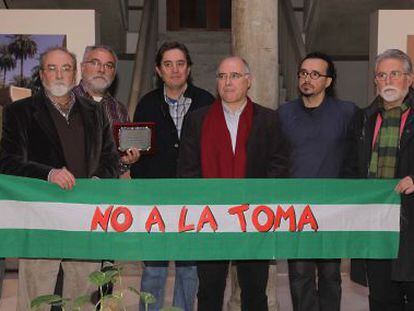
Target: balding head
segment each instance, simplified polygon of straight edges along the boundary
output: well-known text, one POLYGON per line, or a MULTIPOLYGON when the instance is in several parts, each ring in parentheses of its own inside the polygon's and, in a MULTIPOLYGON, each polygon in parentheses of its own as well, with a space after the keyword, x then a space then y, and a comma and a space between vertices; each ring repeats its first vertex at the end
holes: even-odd
POLYGON ((224 103, 236 109, 242 106, 246 102, 248 89, 251 87, 251 78, 249 65, 245 60, 240 57, 234 56, 223 58, 217 69, 217 86, 218 92, 224 103))

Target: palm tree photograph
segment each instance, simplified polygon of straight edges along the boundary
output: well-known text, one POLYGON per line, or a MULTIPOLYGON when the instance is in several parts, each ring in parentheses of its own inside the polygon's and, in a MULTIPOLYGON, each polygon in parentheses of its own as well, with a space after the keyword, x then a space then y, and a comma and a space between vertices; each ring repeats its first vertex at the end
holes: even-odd
POLYGON ((53 47, 62 47, 66 45, 66 35, 43 35, 11 34, 0 34, 0 88, 5 88, 12 85, 15 86, 34 89, 38 88, 38 68, 39 57, 46 49, 53 47))

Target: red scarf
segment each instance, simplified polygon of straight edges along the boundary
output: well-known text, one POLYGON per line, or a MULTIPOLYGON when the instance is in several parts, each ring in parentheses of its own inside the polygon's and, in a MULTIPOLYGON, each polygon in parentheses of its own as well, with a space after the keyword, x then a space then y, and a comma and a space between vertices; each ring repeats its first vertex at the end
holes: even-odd
POLYGON ((201 166, 203 178, 244 178, 246 174, 246 170, 247 152, 246 153, 247 142, 251 127, 253 118, 253 105, 251 100, 247 97, 247 103, 240 117, 238 125, 235 154, 233 154, 231 139, 226 123, 221 100, 217 99, 210 108, 203 122, 201 136, 201 166))

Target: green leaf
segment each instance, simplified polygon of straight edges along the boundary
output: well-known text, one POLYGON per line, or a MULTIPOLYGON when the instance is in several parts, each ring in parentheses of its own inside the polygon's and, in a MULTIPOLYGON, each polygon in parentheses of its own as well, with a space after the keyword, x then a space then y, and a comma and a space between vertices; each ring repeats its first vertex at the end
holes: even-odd
POLYGON ((31 301, 31 309, 36 309, 43 305, 44 304, 54 305, 57 304, 61 304, 65 301, 64 300, 61 296, 57 295, 43 295, 37 297, 31 301))
POLYGON ((76 308, 81 309, 79 308, 86 304, 90 302, 90 295, 82 295, 84 296, 77 297, 73 302, 73 307, 76 308))
POLYGON ((115 295, 109 294, 111 295, 106 295, 101 298, 100 301, 99 301, 102 307, 101 311, 102 310, 104 310, 111 309, 109 310, 115 309, 113 310, 118 310, 117 307, 121 301, 121 299, 119 295, 115 295))
POLYGON ((120 301, 120 297, 119 295, 109 294, 110 295, 106 295, 102 297, 100 301, 103 302, 114 301, 118 301, 116 302, 120 301))
POLYGON ((116 280, 116 279, 119 275, 119 271, 117 270, 111 270, 104 272, 107 279, 108 277, 110 281, 116 280))
POLYGON ((89 281, 99 287, 100 287, 108 283, 105 273, 100 271, 94 271, 96 272, 92 272, 89 276, 89 281))
POLYGON ((140 294, 140 298, 142 302, 142 303, 147 304, 152 304, 156 302, 156 298, 150 293, 145 292, 141 292, 140 294))

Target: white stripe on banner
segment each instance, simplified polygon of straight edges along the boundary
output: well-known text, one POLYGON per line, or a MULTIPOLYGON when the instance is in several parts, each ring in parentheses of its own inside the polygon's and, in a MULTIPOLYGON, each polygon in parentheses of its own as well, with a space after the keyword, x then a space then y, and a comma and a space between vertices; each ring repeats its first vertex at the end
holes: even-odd
POLYGON ((146 206, 128 205, 124 206, 114 205, 35 202, 11 201, 3 200, 0 204, 1 213, 0 222, 0 229, 41 229, 71 231, 110 231, 133 232, 161 232, 180 232, 184 231, 193 232, 242 232, 245 223, 245 232, 270 231, 394 231, 399 231, 399 206, 388 204, 334 205, 284 205, 280 206, 276 204, 243 206, 237 207, 229 205, 214 205, 208 206, 196 205, 182 206, 174 205, 146 206))

